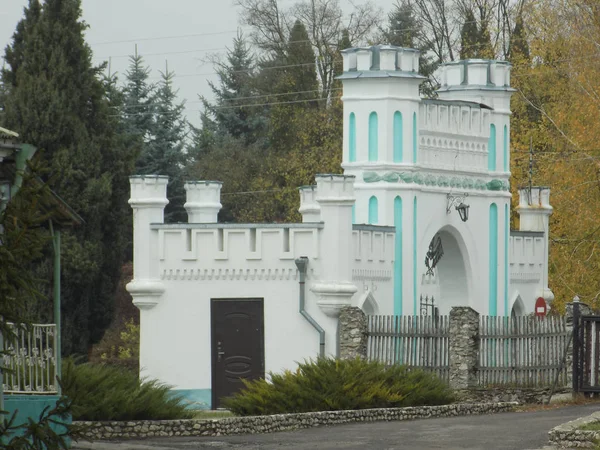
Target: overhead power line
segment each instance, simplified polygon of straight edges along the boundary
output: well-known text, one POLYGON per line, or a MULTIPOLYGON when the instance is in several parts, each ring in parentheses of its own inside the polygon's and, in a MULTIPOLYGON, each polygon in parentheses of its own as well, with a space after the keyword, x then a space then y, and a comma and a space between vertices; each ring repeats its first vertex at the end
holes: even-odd
POLYGON ((161 40, 165 40, 180 39, 194 37, 200 37, 220 35, 227 34, 237 33, 238 29, 234 30, 227 30, 215 32, 178 35, 164 36, 148 37, 120 40, 106 41, 93 43, 89 44, 93 46, 108 45, 122 43, 133 43, 145 41, 161 40))

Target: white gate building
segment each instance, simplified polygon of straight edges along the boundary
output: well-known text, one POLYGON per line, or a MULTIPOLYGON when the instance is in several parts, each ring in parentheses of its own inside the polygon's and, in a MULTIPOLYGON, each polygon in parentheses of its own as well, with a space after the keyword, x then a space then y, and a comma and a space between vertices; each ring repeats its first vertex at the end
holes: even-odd
POLYGON ((315 186, 300 188, 302 224, 218 224, 221 184, 210 180, 186 183, 188 224, 163 224, 163 208, 168 203, 165 176, 132 176, 130 203, 134 212, 134 280, 127 286, 141 312, 140 374, 168 383, 198 407, 219 407, 219 399, 241 387, 240 377, 264 376, 266 372, 293 368, 297 362, 320 354, 337 355, 337 318, 343 305, 360 306, 367 314, 420 314, 423 298, 434 299, 438 312, 445 315, 452 306, 470 306, 485 316, 532 313, 537 298, 554 299, 547 283, 548 250, 549 188, 520 190, 520 231, 510 231, 510 64, 498 61, 470 60, 447 64, 441 68, 442 86, 435 101, 419 97, 418 51, 384 45, 343 51, 344 120, 343 175, 317 175, 315 186))

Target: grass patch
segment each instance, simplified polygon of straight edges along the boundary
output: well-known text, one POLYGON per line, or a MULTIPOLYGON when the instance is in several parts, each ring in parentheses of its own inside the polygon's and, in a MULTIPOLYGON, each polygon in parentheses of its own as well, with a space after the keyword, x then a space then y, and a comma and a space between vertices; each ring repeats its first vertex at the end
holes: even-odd
POLYGON ((233 396, 224 400, 223 405, 237 415, 263 415, 323 411, 349 410, 448 404, 453 402, 454 396, 449 387, 433 374, 416 369, 409 369, 403 366, 386 367, 378 362, 359 359, 349 360, 319 359, 304 362, 294 371, 286 371, 280 374, 270 373, 270 382, 262 379, 249 382, 244 381, 245 388, 233 396))
POLYGON ((99 421, 159 420, 182 419, 191 418, 193 414, 189 412, 179 398, 170 395, 170 387, 153 380, 140 380, 138 374, 122 367, 88 363, 78 364, 72 359, 64 359, 62 377, 63 393, 73 402, 72 409, 73 420, 99 421))
POLYGON ((229 411, 214 411, 194 411, 193 419, 219 419, 223 418, 236 417, 233 413, 229 411))
POLYGON ((592 422, 582 426, 578 429, 585 431, 600 431, 600 421, 595 421, 597 422, 592 422))

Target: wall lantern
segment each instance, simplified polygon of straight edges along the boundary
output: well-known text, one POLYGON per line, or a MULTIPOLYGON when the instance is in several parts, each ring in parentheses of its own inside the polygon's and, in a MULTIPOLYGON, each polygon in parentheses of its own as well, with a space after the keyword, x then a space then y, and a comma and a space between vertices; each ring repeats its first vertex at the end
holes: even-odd
POLYGON ((470 206, 464 202, 468 195, 467 193, 460 195, 455 196, 449 193, 447 196, 447 206, 446 211, 449 215, 453 206, 457 210, 462 221, 465 222, 469 219, 469 210, 470 206))

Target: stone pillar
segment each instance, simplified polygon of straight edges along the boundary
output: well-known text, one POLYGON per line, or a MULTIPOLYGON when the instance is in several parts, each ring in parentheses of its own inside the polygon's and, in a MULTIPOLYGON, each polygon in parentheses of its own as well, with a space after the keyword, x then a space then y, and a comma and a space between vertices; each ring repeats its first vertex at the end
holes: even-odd
POLYGON ((300 200, 300 206, 298 211, 301 213, 303 223, 311 222, 320 222, 321 219, 320 214, 321 210, 319 204, 316 199, 317 190, 315 185, 310 186, 303 186, 299 188, 300 200))
POLYGON ((471 388, 477 386, 477 371, 479 351, 479 315, 476 311, 469 307, 452 307, 450 312, 449 323, 449 353, 450 387, 456 390, 462 390, 471 388))
POLYGON ((354 359, 358 357, 366 360, 367 354, 367 318, 361 308, 346 306, 341 309, 338 323, 339 343, 339 359, 354 359))
POLYGON ((158 175, 130 176, 131 195, 129 202, 133 210, 133 280, 125 287, 133 298, 133 302, 139 309, 151 308, 157 304, 158 300, 164 291, 164 287, 159 276, 159 260, 157 255, 158 243, 158 231, 150 228, 150 223, 164 223, 164 208, 168 204, 167 195, 168 177, 158 175))
MULTIPOLYGON (((578 301, 576 302, 571 302, 566 304, 566 319, 567 331, 572 334, 573 330, 573 308, 575 303, 577 303, 579 307, 579 315, 589 315, 593 314, 593 309, 586 304, 578 301)), ((571 339, 567 351, 566 350, 565 366, 567 370, 567 386, 573 386, 573 339, 571 339)))
POLYGON ((218 181, 191 181, 185 183, 184 188, 186 192, 186 202, 184 206, 188 214, 188 223, 218 223, 217 217, 222 205, 220 202, 220 195, 222 183, 218 181))

